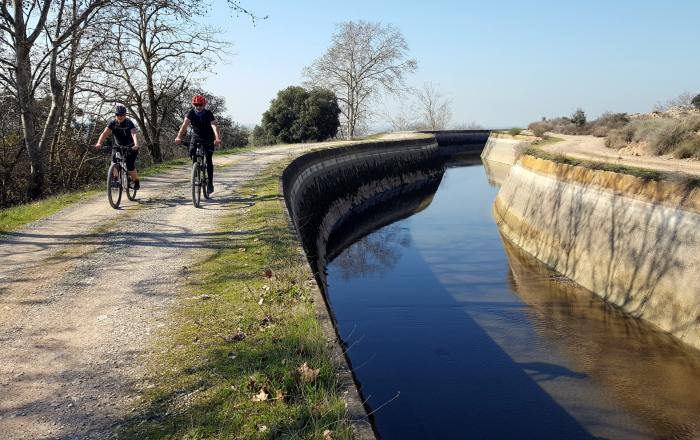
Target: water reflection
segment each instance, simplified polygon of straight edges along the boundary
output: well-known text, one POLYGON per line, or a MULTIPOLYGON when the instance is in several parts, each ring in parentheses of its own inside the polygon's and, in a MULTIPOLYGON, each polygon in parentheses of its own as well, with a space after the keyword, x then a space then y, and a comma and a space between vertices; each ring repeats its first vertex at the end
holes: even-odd
POLYGON ((487 160, 483 160, 483 165, 485 169, 488 179, 489 183, 494 186, 501 187, 507 176, 510 171, 511 165, 506 164, 498 162, 487 160))
POLYGON ((562 350, 576 370, 584 372, 614 395, 620 403, 639 416, 649 438, 700 438, 700 357, 698 353, 669 336, 638 320, 630 317, 615 307, 547 267, 503 238, 503 244, 508 257, 513 289, 529 308, 527 314, 532 326, 542 337, 562 350))
POLYGON ((382 439, 469 438, 601 438, 620 439, 659 438, 698 438, 700 363, 698 353, 619 311, 545 267, 503 240, 491 216, 491 206, 499 188, 490 185, 483 166, 455 168, 452 161, 435 195, 422 194, 409 203, 394 203, 388 198, 377 204, 367 221, 356 215, 343 234, 339 228, 330 247, 336 256, 328 268, 328 292, 338 323, 339 332, 350 348, 349 355, 370 407, 376 409, 375 422, 382 439), (377 227, 412 210, 418 214, 381 228, 377 227), (382 407, 400 391, 401 397, 382 407))

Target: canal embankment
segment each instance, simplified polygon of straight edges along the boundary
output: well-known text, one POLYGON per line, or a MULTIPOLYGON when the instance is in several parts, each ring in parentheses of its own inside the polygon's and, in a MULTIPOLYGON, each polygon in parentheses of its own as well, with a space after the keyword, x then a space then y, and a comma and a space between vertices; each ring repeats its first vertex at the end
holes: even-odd
POLYGON ((635 316, 649 322, 696 348, 700 348, 700 327, 698 320, 700 309, 700 273, 696 270, 700 263, 700 231, 697 227, 700 217, 700 189, 664 181, 646 180, 633 176, 572 166, 523 155, 510 170, 493 205, 493 215, 503 234, 512 242, 552 268, 635 316))

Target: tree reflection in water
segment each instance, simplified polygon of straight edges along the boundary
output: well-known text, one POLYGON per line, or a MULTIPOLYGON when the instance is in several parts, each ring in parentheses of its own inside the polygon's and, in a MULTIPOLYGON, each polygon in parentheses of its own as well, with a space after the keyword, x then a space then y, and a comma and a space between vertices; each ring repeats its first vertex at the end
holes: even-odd
POLYGON ((361 239, 353 244, 332 262, 338 268, 344 281, 369 275, 390 273, 404 254, 401 249, 411 247, 411 236, 409 230, 395 223, 384 227, 380 230, 361 239))

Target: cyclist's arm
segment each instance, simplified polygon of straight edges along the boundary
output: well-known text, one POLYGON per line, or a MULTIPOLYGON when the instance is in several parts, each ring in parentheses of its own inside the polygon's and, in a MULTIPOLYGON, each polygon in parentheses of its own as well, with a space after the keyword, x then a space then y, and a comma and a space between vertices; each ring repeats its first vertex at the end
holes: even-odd
POLYGON ((109 128, 105 128, 105 129, 98 140, 96 145, 96 148, 101 148, 102 144, 111 133, 112 132, 109 128))
POLYGON ((181 141, 181 137, 185 134, 188 127, 190 123, 190 120, 186 117, 185 117, 182 125, 179 131, 175 140, 175 142, 179 144, 181 141))
POLYGON ((215 134, 216 140, 214 141, 214 145, 220 145, 221 142, 218 127, 215 119, 214 121, 211 121, 212 128, 215 134))
POLYGON ((131 148, 134 150, 138 150, 139 148, 138 135, 138 131, 136 128, 132 128, 134 129, 131 129, 131 134, 134 140, 134 146, 131 148))

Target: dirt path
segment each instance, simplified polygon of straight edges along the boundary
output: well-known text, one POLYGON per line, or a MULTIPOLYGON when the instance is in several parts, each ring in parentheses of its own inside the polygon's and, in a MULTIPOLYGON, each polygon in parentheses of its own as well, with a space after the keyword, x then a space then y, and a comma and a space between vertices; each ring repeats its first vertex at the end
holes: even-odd
POLYGON ((620 152, 605 147, 605 139, 591 136, 581 136, 553 134, 557 137, 564 138, 566 141, 550 144, 540 148, 554 152, 560 152, 572 157, 587 159, 601 160, 628 166, 670 172, 682 172, 694 175, 700 175, 700 161, 685 159, 676 159, 671 156, 636 156, 620 152))
POLYGON ((144 180, 136 202, 129 202, 124 196, 120 210, 109 208, 105 192, 11 234, 0 242, 0 346, 0 439, 23 439, 107 437, 109 431, 139 397, 139 390, 150 386, 143 378, 143 367, 157 329, 170 325, 168 310, 175 304, 175 293, 185 283, 183 267, 191 265, 206 251, 218 218, 225 214, 236 190, 275 160, 325 145, 311 144, 268 148, 237 155, 214 157, 215 166, 233 164, 214 173, 215 191, 211 200, 203 200, 199 210, 192 206, 188 181, 191 166, 183 166, 144 180))

